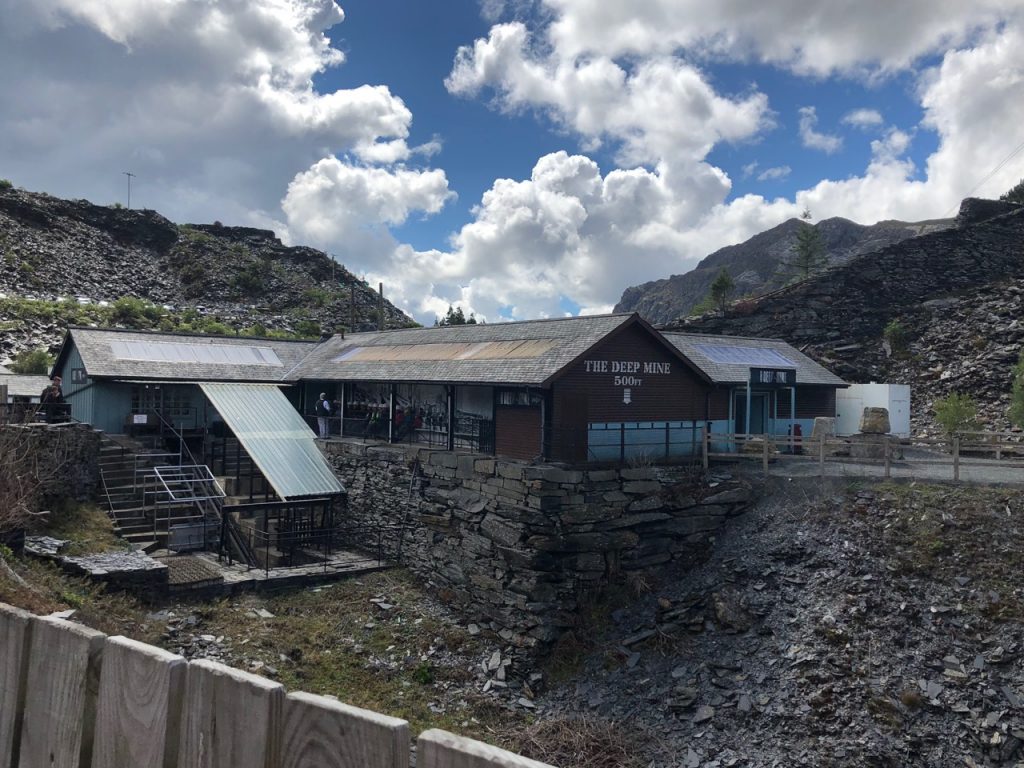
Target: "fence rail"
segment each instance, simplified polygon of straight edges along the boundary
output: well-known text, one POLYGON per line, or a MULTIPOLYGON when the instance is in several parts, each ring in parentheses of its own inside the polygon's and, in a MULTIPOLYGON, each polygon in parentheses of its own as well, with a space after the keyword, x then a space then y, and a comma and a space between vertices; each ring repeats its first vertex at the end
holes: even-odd
POLYGON ((714 459, 759 461, 766 477, 775 466, 789 472, 804 468, 804 474, 861 476, 877 475, 888 479, 897 476, 937 480, 947 479, 1002 483, 1024 484, 1024 461, 1024 444, 1020 433, 976 432, 957 434, 944 438, 913 438, 898 440, 888 436, 827 437, 823 439, 795 438, 789 435, 756 435, 709 433, 705 431, 701 438, 702 463, 706 469, 714 459))
MULTIPOLYGON (((410 768, 410 728, 406 721, 347 705, 326 697, 300 692, 287 693, 281 684, 207 660, 189 661, 164 650, 122 637, 113 637, 62 619, 35 616, 0 602, 0 768, 410 768)), ((446 731, 430 730, 418 736, 416 764, 422 768, 548 768, 552 767, 446 731)))

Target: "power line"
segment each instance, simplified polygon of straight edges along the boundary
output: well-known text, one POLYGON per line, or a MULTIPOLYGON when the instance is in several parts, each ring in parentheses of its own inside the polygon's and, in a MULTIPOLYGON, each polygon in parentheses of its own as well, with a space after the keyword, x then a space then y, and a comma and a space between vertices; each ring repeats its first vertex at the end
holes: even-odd
MULTIPOLYGON (((981 180, 970 189, 964 197, 970 197, 978 189, 993 177, 1008 163, 1017 155, 1024 151, 1024 141, 1022 141, 981 180)), ((956 203, 940 218, 947 218, 960 203, 956 203)))

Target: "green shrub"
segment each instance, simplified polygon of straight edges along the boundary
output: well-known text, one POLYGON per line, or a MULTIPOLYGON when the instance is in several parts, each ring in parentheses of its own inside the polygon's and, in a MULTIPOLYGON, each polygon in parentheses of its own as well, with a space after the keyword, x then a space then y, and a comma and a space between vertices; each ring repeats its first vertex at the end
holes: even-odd
POLYGON ((179 277, 182 282, 187 285, 193 285, 201 281, 205 275, 205 270, 200 262, 193 260, 189 260, 182 265, 179 271, 179 277))
POLYGON ((157 326, 166 312, 162 308, 143 299, 129 296, 125 296, 116 300, 112 306, 111 318, 113 322, 133 328, 147 329, 157 326))
POLYGON ((271 270, 271 265, 263 261, 253 261, 235 275, 232 281, 234 287, 241 295, 254 295, 264 293, 266 289, 266 276, 271 270))
POLYGON ((321 334, 321 327, 319 323, 313 320, 300 320, 295 325, 295 332, 299 337, 310 338, 319 338, 321 334))
POLYGON ((1018 361, 1014 369, 1012 384, 1010 412, 1009 415, 1012 422, 1017 426, 1024 426, 1024 349, 1022 349, 1019 355, 1018 361))
POLYGON ((316 307, 322 307, 327 304, 331 297, 330 293, 326 290, 318 287, 311 287, 304 292, 304 300, 310 305, 316 307))
POLYGON ((0 190, 7 190, 12 188, 13 186, 12 182, 8 179, 4 178, 0 178, 0 190))
POLYGON ((885 327, 883 331, 883 337, 889 344, 893 352, 901 353, 906 351, 908 346, 908 332, 905 326, 897 319, 892 319, 885 327))
POLYGON ((19 374, 26 374, 43 375, 47 374, 53 362, 53 357, 48 353, 46 349, 39 348, 32 350, 24 350, 16 355, 10 367, 13 372, 19 374))
POLYGON ((972 397, 955 392, 934 402, 933 409, 937 421, 947 436, 951 436, 965 432, 978 429, 977 412, 977 405, 972 397))

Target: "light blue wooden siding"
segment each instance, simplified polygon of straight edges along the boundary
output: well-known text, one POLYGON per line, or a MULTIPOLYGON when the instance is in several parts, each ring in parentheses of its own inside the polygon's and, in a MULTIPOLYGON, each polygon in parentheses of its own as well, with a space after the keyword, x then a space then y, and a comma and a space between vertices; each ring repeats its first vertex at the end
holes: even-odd
POLYGON ((63 387, 65 398, 72 408, 72 418, 82 422, 95 425, 95 403, 96 389, 93 379, 87 378, 81 381, 76 381, 74 371, 79 370, 84 370, 84 364, 76 347, 72 342, 70 351, 61 370, 54 372, 60 375, 63 380, 63 387))

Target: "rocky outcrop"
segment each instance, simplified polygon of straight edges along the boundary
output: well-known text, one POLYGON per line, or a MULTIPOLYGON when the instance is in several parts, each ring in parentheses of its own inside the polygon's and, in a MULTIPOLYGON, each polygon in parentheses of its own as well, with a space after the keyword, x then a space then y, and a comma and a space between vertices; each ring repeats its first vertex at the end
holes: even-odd
MULTIPOLYGON (((736 295, 760 294, 778 287, 793 276, 785 274, 780 265, 794 250, 798 230, 806 224, 796 219, 791 219, 742 243, 722 248, 708 256, 691 272, 627 288, 614 311, 636 311, 655 324, 667 323, 685 315, 708 295, 711 284, 722 268, 727 269, 736 284, 736 295)), ((951 220, 939 220, 914 223, 885 221, 866 226, 838 217, 824 220, 813 226, 820 233, 830 266, 842 264, 859 255, 877 250, 902 241, 951 226, 951 220)))

